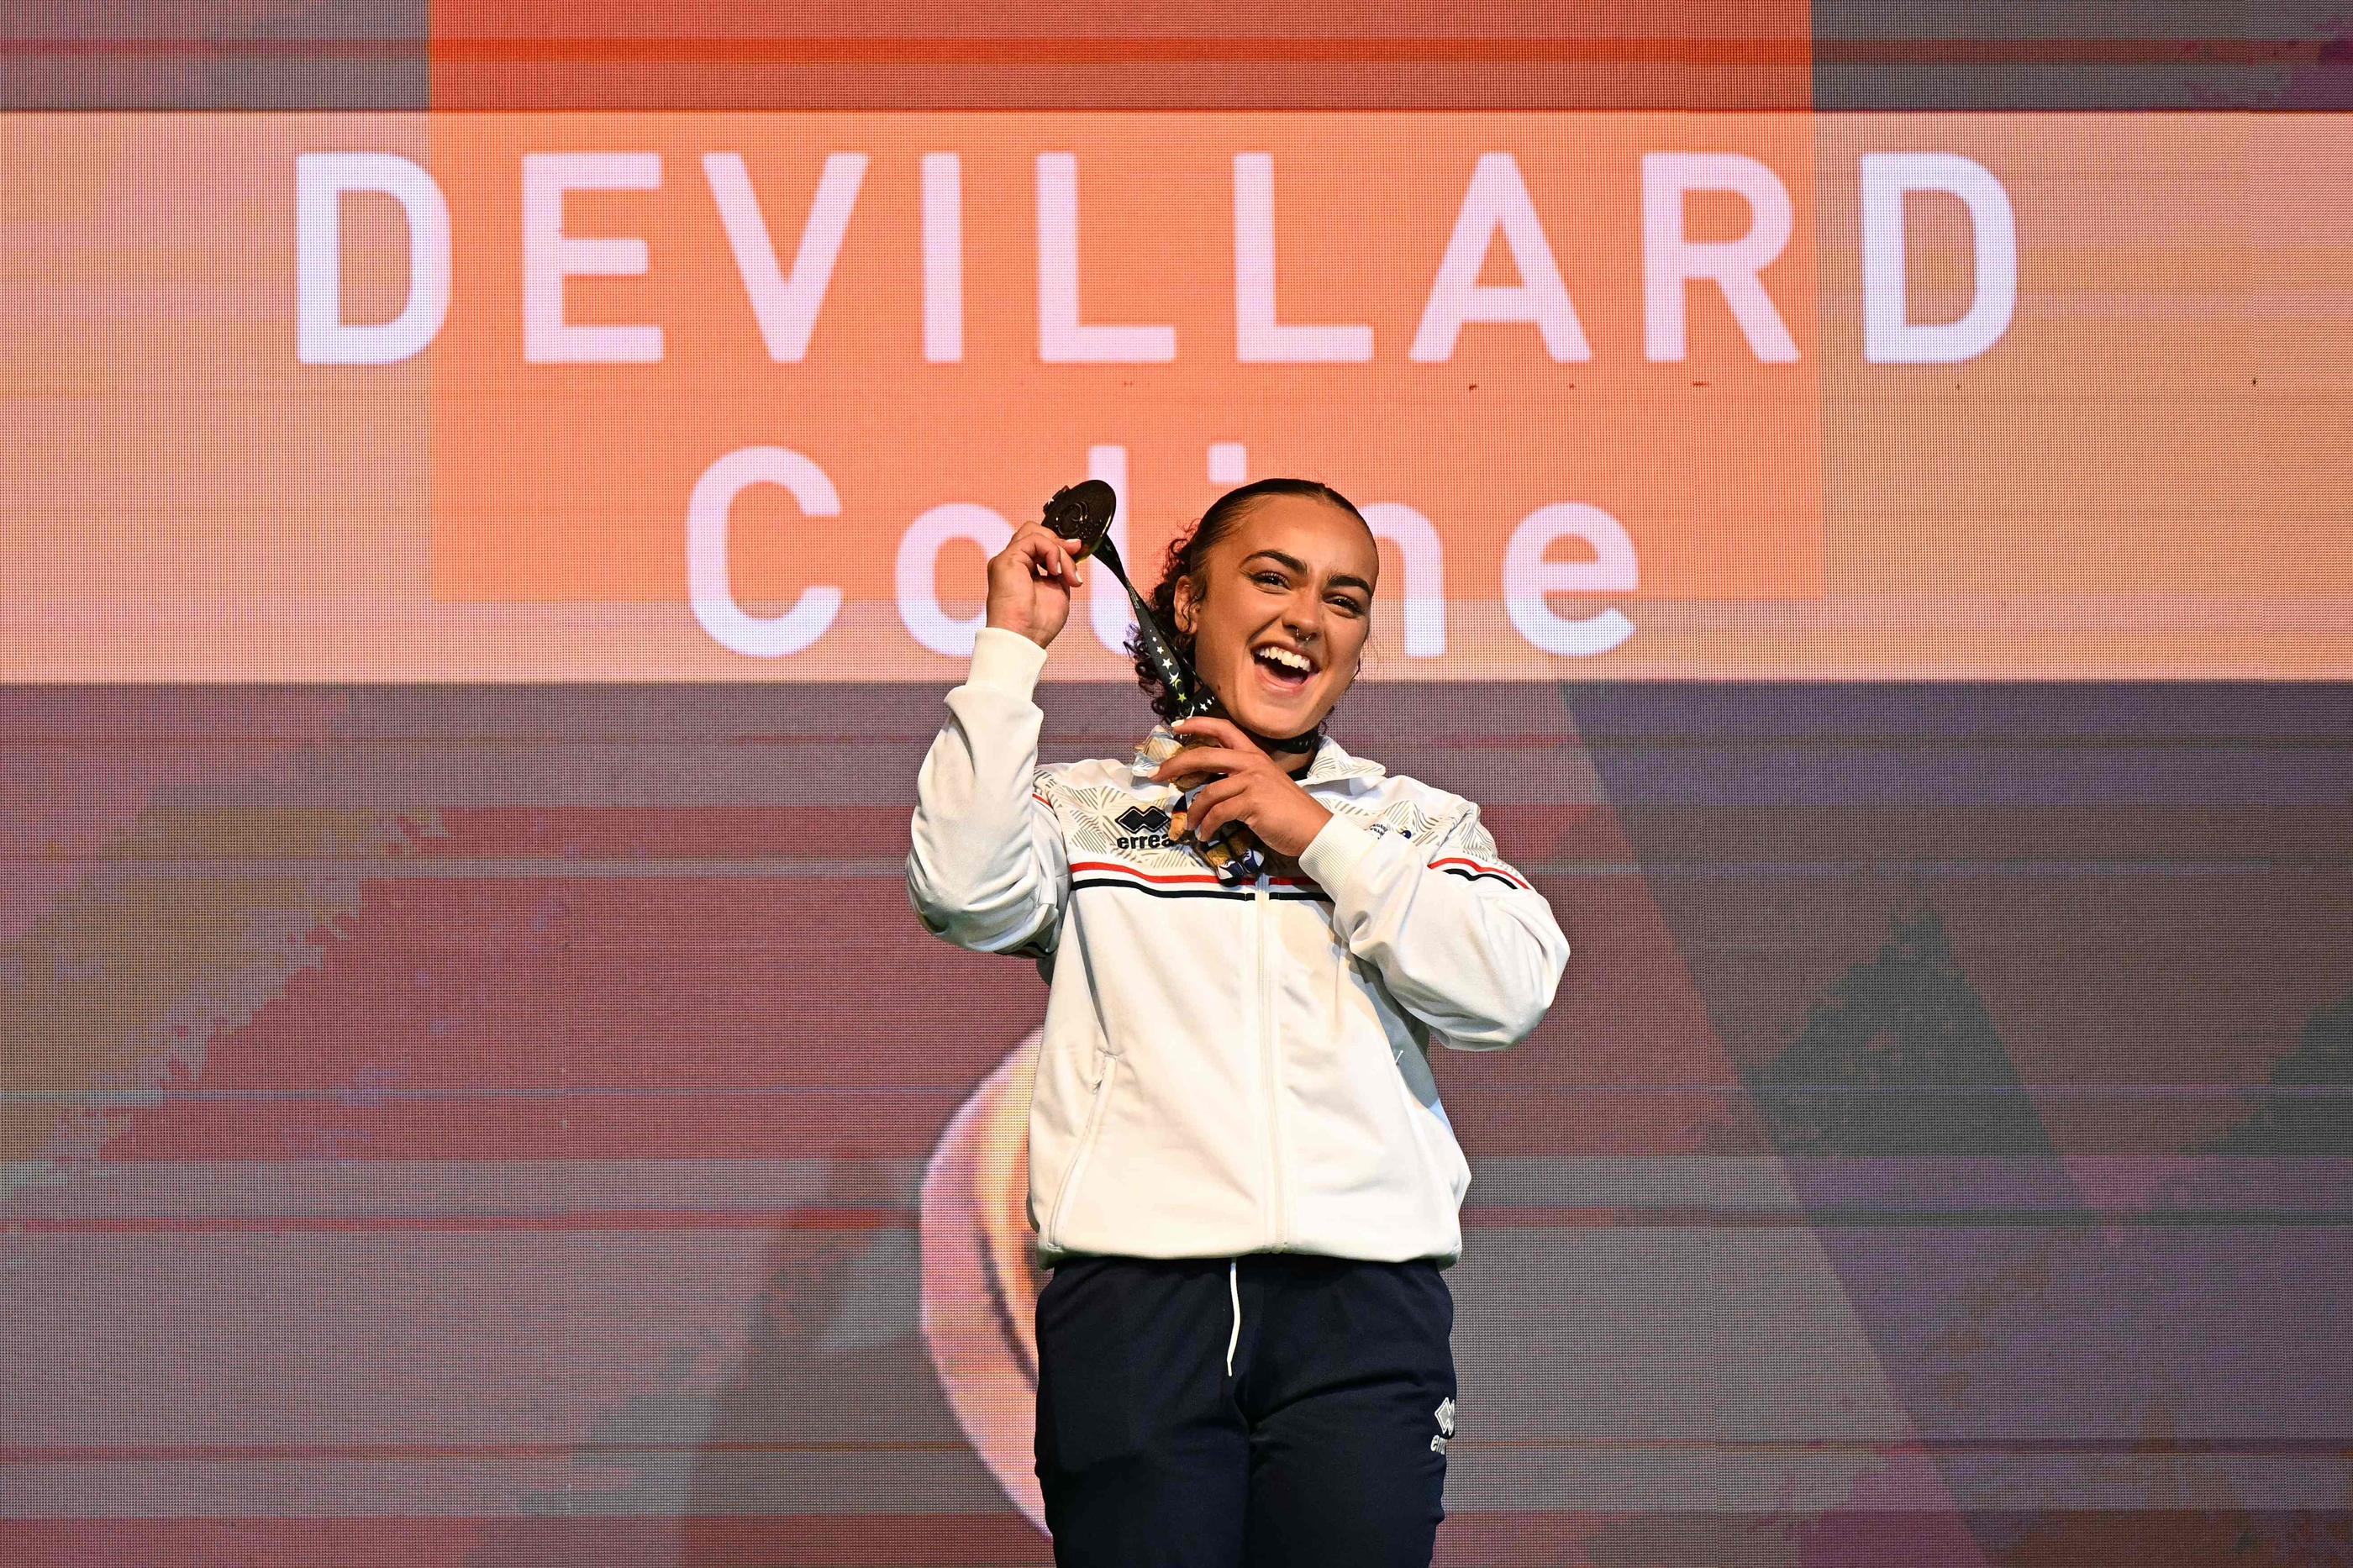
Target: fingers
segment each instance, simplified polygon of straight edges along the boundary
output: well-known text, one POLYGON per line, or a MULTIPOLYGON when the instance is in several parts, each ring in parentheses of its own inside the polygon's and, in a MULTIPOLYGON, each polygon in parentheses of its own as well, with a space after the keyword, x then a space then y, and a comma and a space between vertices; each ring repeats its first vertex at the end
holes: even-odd
POLYGON ((1210 782, 1192 794, 1187 807, 1197 821, 1214 805, 1229 799, 1250 788, 1250 781, 1238 775, 1210 782))
POLYGON ((1041 579, 1057 581, 1067 586, 1074 585, 1077 580, 1075 563, 1071 560, 1066 548, 1050 536, 1039 534, 1020 542, 1031 575, 1041 579))
POLYGON ((1018 530, 1008 547, 1021 552, 1034 575, 1053 579, 1070 587, 1084 584, 1083 564, 1073 555, 1068 543, 1040 522, 1031 522, 1018 530))
POLYGON ((1215 740, 1223 746, 1257 753, 1259 749, 1238 726, 1229 720, 1209 715, 1202 715, 1181 721, 1172 727, 1174 732, 1189 736, 1199 735, 1215 740))
POLYGON ((1230 773, 1265 760, 1262 753, 1252 752, 1245 752, 1220 747, 1196 746, 1185 748, 1161 763, 1151 776, 1153 782, 1166 783, 1194 774, 1230 773))
POLYGON ((1205 786, 1193 795, 1187 809, 1194 836, 1205 841, 1214 838, 1228 823, 1241 819, 1246 810, 1250 780, 1229 776, 1205 786))

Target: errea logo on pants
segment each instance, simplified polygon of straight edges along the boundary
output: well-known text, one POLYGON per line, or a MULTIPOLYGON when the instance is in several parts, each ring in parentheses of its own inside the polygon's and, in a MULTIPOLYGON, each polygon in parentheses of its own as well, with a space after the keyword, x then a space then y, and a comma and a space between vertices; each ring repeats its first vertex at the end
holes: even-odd
POLYGON ((1442 1399, 1433 1413, 1440 1432, 1431 1437, 1430 1446, 1431 1450, 1443 1454, 1447 1453, 1449 1441, 1454 1432, 1455 1401, 1450 1396, 1442 1399))

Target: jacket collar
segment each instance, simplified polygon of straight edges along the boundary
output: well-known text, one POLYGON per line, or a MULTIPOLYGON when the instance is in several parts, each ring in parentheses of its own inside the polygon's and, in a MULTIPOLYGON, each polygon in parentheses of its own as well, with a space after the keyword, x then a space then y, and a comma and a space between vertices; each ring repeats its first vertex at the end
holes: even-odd
MULTIPOLYGON (((1374 761, 1352 756, 1327 731, 1322 738, 1310 765, 1293 777, 1303 787, 1353 779, 1374 780, 1387 773, 1384 766, 1374 761)), ((1141 748, 1128 768, 1132 776, 1139 778, 1150 775, 1155 765, 1141 748)), ((1164 721, 1151 731, 1151 739, 1174 740, 1173 732, 1164 721)))
POLYGON ((1376 778, 1385 773, 1386 768, 1377 762, 1352 756, 1327 732, 1323 738, 1312 763, 1296 777, 1302 786, 1352 778, 1376 778))

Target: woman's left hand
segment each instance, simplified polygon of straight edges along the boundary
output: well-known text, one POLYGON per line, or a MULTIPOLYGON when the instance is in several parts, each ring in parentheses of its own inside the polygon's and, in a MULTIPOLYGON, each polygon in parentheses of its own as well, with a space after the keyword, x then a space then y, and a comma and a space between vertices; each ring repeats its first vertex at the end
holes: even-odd
POLYGON ((1204 737, 1216 743, 1190 745, 1164 762, 1151 775, 1155 782, 1175 783, 1205 774, 1223 774, 1194 794, 1188 807, 1189 826, 1195 838, 1208 841, 1229 822, 1242 821, 1269 849, 1296 859, 1333 815, 1306 793, 1295 779, 1228 719, 1198 717, 1177 721, 1171 729, 1181 737, 1204 737))

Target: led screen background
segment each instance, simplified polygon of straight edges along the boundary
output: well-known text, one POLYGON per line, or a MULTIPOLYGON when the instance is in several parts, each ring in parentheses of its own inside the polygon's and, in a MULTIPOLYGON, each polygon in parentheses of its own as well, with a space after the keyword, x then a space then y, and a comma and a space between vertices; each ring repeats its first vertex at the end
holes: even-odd
MULTIPOLYGON (((2353 551, 2347 550, 2353 26, 2342 6, 1918 6, 1748 4, 1482 9, 1028 8, 980 22, 920 5, 787 22, 748 6, 25 6, 6 25, 0 576, 0 1533, 10 1563, 1044 1563, 1027 1467, 1018 1110, 1035 972, 945 948, 914 924, 900 879, 913 773, 961 668, 987 532, 1090 470, 1122 486, 1138 561, 1238 475, 1310 471, 1383 512, 1385 605, 1370 670, 1335 723, 1350 748, 1475 798, 1577 944, 1557 1006, 1517 1050, 1437 1064, 1475 1173, 1454 1285, 1463 1392, 1440 1559, 1451 1563, 2307 1563, 2353 1558, 2343 1333, 2353 1094, 2353 551), (2015 298, 1989 342, 1946 361, 1870 321, 1868 163, 1988 175, 2015 231, 2015 298), (450 289, 439 325, 403 358, 334 363, 417 297, 409 207, 363 187, 332 209, 334 330, 304 338, 303 158, 391 154, 447 204, 450 289), (1789 229, 1741 285, 1654 276, 1767 228, 1778 189, 1789 229), (864 156, 825 283, 799 270, 838 155, 864 156), (554 244, 639 239, 644 270, 589 250, 533 317, 554 244), (531 169, 641 182, 574 185, 533 230, 531 169), (777 274, 729 224, 735 154, 777 274), (1274 313, 1246 328, 1253 243, 1274 313), (1168 328, 1089 362, 1103 327, 1168 328), (751 480, 695 513, 712 469, 751 480)), ((1898 328, 1949 328, 1988 297, 1991 212, 1946 187, 1905 198, 1898 328)), ((1124 750, 1145 713, 1091 606, 1059 643, 1042 697, 1050 761, 1124 750)))

